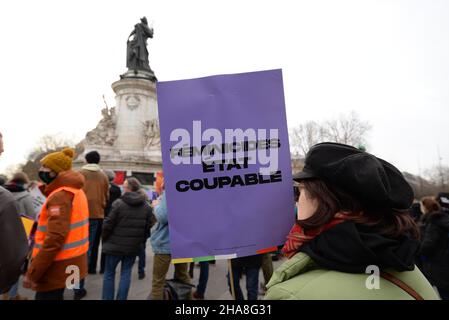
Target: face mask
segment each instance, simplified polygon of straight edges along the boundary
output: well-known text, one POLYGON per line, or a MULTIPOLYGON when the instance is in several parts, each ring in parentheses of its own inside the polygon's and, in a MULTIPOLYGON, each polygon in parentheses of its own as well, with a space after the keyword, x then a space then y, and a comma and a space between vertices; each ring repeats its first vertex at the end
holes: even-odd
POLYGON ((50 184, 56 177, 57 176, 53 177, 50 176, 50 172, 46 171, 39 171, 38 177, 46 184, 50 184))

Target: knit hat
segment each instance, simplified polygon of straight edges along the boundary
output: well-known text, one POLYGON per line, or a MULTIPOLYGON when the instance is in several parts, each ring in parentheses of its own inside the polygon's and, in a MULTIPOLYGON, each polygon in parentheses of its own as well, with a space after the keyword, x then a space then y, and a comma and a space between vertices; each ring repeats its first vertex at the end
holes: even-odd
POLYGON ((75 150, 71 148, 64 148, 62 151, 54 152, 47 155, 40 161, 42 165, 58 173, 72 169, 72 162, 75 152, 75 150))

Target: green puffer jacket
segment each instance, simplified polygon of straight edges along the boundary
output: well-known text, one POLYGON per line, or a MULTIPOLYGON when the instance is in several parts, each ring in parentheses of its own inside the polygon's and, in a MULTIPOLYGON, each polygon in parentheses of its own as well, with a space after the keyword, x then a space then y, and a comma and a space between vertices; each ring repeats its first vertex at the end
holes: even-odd
MULTIPOLYGON (((305 253, 299 252, 279 267, 274 273, 271 279, 267 285, 268 290, 265 299, 270 300, 402 300, 413 300, 414 298, 402 289, 390 282, 382 278, 379 279, 379 289, 368 289, 365 284, 368 278, 372 274, 357 274, 345 273, 321 268, 305 253)), ((412 271, 399 272, 392 270, 385 270, 412 288, 426 300, 437 300, 438 296, 434 290, 417 267, 412 271)))

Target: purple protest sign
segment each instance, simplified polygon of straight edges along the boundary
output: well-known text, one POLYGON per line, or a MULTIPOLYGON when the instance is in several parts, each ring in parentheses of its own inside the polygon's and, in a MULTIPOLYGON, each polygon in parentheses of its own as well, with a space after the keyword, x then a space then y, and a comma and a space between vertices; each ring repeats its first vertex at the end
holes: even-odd
POLYGON ((294 222, 294 205, 290 155, 281 69, 229 75, 222 75, 186 80, 159 82, 157 86, 163 165, 168 213, 171 251, 174 262, 214 259, 251 255, 282 244, 294 222))

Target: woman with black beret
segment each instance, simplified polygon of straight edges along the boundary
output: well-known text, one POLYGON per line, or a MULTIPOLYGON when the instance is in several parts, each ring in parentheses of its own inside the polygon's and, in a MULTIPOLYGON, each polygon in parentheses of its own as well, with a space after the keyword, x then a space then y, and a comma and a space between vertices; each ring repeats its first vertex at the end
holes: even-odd
POLYGON ((297 207, 298 213, 296 222, 289 234, 282 252, 289 258, 274 274, 267 286, 267 299, 437 299, 438 297, 432 287, 414 263, 415 257, 419 249, 419 231, 408 211, 413 201, 413 191, 399 170, 389 163, 366 152, 350 146, 334 143, 321 143, 312 147, 306 156, 304 170, 294 176, 300 191, 297 207))

